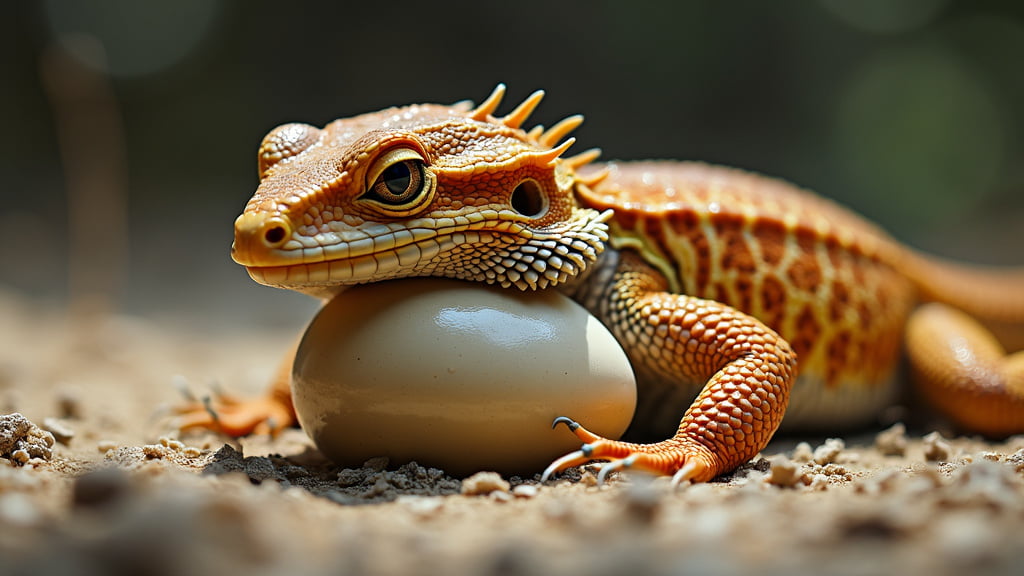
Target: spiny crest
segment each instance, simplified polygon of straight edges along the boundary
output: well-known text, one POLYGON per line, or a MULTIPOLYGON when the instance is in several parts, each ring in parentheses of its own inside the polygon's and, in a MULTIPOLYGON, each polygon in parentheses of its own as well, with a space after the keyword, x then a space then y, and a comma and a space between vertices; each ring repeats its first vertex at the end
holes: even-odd
MULTIPOLYGON (((518 129, 523 125, 542 100, 545 94, 543 90, 536 90, 511 112, 502 118, 495 117, 494 113, 501 104, 507 89, 504 84, 498 84, 486 100, 466 115, 475 121, 499 123, 509 128, 518 129)), ((527 138, 539 146, 550 149, 540 155, 540 159, 547 162, 554 162, 574 144, 576 138, 563 139, 583 123, 583 116, 577 114, 563 119, 546 131, 543 126, 538 125, 526 132, 527 138)), ((562 158, 575 171, 600 157, 601 149, 593 148, 571 157, 562 158)), ((584 181, 596 183, 605 177, 602 171, 584 181)))

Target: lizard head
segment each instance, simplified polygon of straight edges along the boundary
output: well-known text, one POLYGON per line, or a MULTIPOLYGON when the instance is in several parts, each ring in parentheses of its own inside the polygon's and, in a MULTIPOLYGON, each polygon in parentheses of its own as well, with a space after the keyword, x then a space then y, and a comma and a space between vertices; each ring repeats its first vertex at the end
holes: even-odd
POLYGON ((321 129, 305 124, 287 124, 272 130, 259 148, 260 185, 236 223, 232 256, 257 282, 326 298, 350 285, 403 277, 436 276, 472 280, 527 289, 546 288, 578 275, 604 250, 609 214, 578 206, 573 190, 595 179, 578 177, 576 169, 598 157, 597 149, 563 159, 574 139, 563 140, 583 119, 572 115, 546 131, 539 126, 527 132, 520 128, 544 95, 538 90, 505 117, 494 117, 505 91, 500 84, 487 100, 474 109, 468 102, 447 106, 429 104, 400 107, 334 121, 321 129))

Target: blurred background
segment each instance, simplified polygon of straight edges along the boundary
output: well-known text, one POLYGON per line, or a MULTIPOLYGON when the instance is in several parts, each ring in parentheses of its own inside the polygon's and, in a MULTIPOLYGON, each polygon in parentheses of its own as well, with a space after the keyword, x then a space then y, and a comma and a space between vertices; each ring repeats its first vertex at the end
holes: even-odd
POLYGON ((0 290, 71 309, 114 311, 206 325, 303 325, 317 305, 303 296, 256 285, 229 257, 233 221, 256 186, 256 147, 265 133, 278 124, 295 120, 321 125, 333 119, 398 104, 483 99, 498 81, 509 85, 508 107, 539 87, 549 95, 533 119, 547 125, 573 112, 586 114, 577 150, 599 145, 608 159, 680 158, 722 163, 786 178, 853 207, 913 246, 951 257, 995 264, 1024 264, 1024 4, 1014 1, 905 0, 733 2, 705 1, 625 2, 290 2, 190 0, 167 2, 45 0, 9 4, 2 31, 0 108, 8 135, 0 140, 0 290))

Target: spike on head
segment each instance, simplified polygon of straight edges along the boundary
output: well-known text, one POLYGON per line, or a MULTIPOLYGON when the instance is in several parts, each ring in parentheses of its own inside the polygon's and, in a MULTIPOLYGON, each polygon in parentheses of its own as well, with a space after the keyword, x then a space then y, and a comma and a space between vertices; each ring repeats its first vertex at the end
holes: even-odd
POLYGON ((499 83, 486 100, 468 114, 469 118, 479 121, 486 121, 489 115, 492 115, 500 105, 505 94, 506 88, 504 84, 499 83))
POLYGON ((552 163, 568 150, 575 142, 575 138, 570 138, 564 141, 563 143, 556 147, 546 151, 540 152, 536 157, 539 162, 548 163, 552 163))
POLYGON ((575 195, 577 179, 571 168, 597 156, 592 153, 562 160, 574 141, 569 135, 582 119, 570 116, 547 130, 538 126, 526 132, 522 127, 545 93, 535 91, 504 118, 493 114, 501 107, 506 86, 500 85, 476 108, 466 102, 452 105, 422 104, 391 108, 334 121, 321 128, 297 124, 275 132, 260 150, 261 182, 235 227, 234 258, 260 283, 329 298, 351 285, 405 277, 436 276, 464 279, 529 290, 558 285, 584 272, 605 248, 608 237, 607 216, 583 205, 575 195))
POLYGON ((596 160, 601 154, 601 150, 598 148, 591 148, 581 153, 564 159, 565 162, 575 170, 576 170, 596 160))
POLYGON ((573 115, 562 120, 546 131, 541 134, 537 139, 540 144, 549 147, 553 146, 582 124, 584 120, 583 115, 573 115))
POLYGON ((536 108, 544 97, 546 93, 542 90, 538 90, 533 93, 516 108, 501 120, 504 125, 510 128, 519 128, 528 118, 536 108))

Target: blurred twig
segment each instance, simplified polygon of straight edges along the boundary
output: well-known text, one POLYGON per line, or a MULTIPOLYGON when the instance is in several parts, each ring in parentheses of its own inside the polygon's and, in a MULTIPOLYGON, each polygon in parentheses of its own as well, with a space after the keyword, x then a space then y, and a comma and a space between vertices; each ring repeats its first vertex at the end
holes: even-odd
MULTIPOLYGON (((40 57, 40 74, 52 108, 67 189, 69 242, 69 301, 72 314, 94 317, 109 311, 122 289, 126 274, 128 250, 127 209, 127 167, 123 123, 108 75, 84 64, 69 53, 67 49, 102 51, 102 46, 93 38, 80 38, 60 45, 51 45, 40 57)), ((93 56, 90 61, 103 61, 93 56)))

